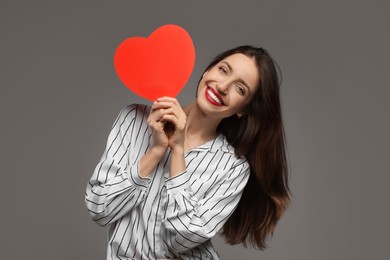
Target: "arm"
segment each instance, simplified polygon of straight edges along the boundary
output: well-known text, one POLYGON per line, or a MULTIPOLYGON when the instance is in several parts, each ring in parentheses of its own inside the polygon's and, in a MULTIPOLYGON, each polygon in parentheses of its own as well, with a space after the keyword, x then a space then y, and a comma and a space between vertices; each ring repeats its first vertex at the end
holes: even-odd
MULTIPOLYGON (((115 221, 121 217, 144 200, 149 182, 149 178, 145 177, 152 171, 153 163, 149 164, 149 167, 145 167, 145 158, 154 156, 157 160, 156 156, 151 152, 144 155, 141 160, 137 160, 132 164, 130 159, 134 152, 129 149, 131 144, 133 131, 137 131, 139 129, 134 129, 137 113, 143 113, 144 108, 137 105, 132 105, 124 108, 119 114, 110 132, 105 150, 102 157, 96 167, 86 189, 85 202, 92 219, 100 225, 106 225, 115 221), (142 170, 144 174, 141 174, 142 170)), ((146 127, 144 124, 138 123, 137 128, 146 127)))
POLYGON ((152 108, 160 111, 157 117, 159 122, 162 124, 166 139, 163 141, 166 141, 166 146, 169 146, 171 150, 170 169, 170 176, 172 177, 177 175, 184 171, 186 167, 184 157, 184 131, 186 123, 186 115, 178 101, 174 98, 168 97, 162 97, 157 99, 153 104, 152 108), (165 123, 170 123, 171 125, 167 127, 163 127, 165 123))
POLYGON ((166 216, 163 222, 164 227, 171 232, 172 236, 168 242, 175 251, 184 252, 201 244, 213 237, 223 226, 236 207, 238 203, 249 177, 249 166, 246 161, 239 159, 234 164, 227 172, 221 172, 218 174, 224 177, 215 183, 211 183, 207 193, 199 200, 196 199, 187 179, 190 174, 188 171, 174 177, 169 178, 166 182, 168 198, 166 216))

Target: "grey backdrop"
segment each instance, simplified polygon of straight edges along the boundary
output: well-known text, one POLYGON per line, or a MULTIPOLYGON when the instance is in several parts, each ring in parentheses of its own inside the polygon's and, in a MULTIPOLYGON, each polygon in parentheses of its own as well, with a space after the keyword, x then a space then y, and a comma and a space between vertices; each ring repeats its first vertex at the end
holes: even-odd
POLYGON ((263 252, 236 246, 227 246, 220 237, 213 239, 223 259, 324 259, 389 259, 390 234, 389 172, 389 85, 388 80, 390 51, 388 1, 192 1, 23 1, 0 1, 0 42, 1 188, 0 259, 105 259, 106 230, 91 221, 84 205, 84 189, 102 153, 110 127, 123 106, 136 102, 149 102, 135 96, 123 86, 116 75, 113 66, 113 54, 118 44, 129 36, 146 36, 163 24, 174 23, 184 27, 192 36, 197 52, 196 67, 190 80, 178 98, 184 106, 194 97, 197 80, 207 62, 218 52, 242 44, 254 44, 267 48, 279 64, 283 72, 282 103, 286 127, 291 174, 291 187, 294 197, 292 205, 278 226, 267 250, 263 252))

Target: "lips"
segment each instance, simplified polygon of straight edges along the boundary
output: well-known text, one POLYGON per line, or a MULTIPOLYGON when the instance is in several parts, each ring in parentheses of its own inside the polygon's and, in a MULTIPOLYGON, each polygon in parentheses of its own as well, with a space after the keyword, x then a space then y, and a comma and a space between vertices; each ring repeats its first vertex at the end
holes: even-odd
POLYGON ((219 106, 223 106, 224 104, 222 97, 213 89, 212 88, 207 86, 206 88, 205 95, 208 101, 214 105, 219 106))

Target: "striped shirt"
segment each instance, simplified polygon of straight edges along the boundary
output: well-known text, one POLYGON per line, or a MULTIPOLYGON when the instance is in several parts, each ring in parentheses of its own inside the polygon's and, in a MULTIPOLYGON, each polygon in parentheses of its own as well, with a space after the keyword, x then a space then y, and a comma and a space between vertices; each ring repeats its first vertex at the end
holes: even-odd
POLYGON ((153 137, 147 122, 150 107, 143 105, 128 105, 121 110, 111 129, 105 150, 87 186, 85 198, 85 202, 92 219, 100 225, 104 226, 108 225, 108 240, 107 259, 169 259, 173 258, 190 259, 220 259, 210 240, 222 227, 237 205, 249 177, 249 165, 245 158, 237 158, 234 153, 234 148, 228 144, 222 133, 216 138, 184 153, 187 170, 171 178, 169 172, 170 150, 168 149, 165 156, 147 178, 139 176, 139 163, 141 158, 153 144, 153 137))

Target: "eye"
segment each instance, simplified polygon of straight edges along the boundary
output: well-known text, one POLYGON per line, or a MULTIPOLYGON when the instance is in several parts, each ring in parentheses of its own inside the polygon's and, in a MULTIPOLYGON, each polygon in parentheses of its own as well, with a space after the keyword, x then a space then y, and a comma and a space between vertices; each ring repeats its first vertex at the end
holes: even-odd
POLYGON ((224 66, 220 66, 219 68, 218 66, 219 71, 226 75, 227 75, 228 71, 227 70, 224 66))
POLYGON ((245 88, 244 87, 240 85, 236 85, 238 91, 240 95, 245 95, 245 88))

